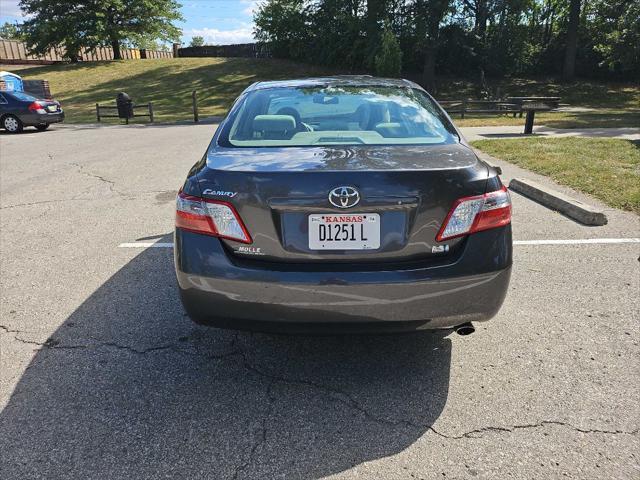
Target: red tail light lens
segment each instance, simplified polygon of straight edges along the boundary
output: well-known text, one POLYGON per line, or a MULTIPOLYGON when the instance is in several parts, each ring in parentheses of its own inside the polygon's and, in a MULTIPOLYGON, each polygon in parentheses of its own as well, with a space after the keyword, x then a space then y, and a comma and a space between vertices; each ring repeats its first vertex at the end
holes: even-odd
POLYGON ((477 196, 461 198, 454 203, 436 237, 437 242, 473 233, 506 225, 511 222, 511 201, 507 188, 503 186, 500 190, 477 196))
POLYGON ((34 101, 28 106, 28 110, 35 113, 42 114, 46 113, 46 111, 45 106, 38 102, 39 101, 34 101))
POLYGON ((252 240, 240 217, 231 203, 201 198, 184 194, 180 191, 176 200, 176 227, 193 232, 224 238, 244 243, 251 244, 252 240))

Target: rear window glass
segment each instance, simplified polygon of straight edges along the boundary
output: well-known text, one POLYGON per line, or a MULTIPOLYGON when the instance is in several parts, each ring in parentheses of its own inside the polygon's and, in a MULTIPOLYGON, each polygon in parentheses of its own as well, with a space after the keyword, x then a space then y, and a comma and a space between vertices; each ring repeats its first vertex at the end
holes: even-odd
POLYGON ((345 145, 440 144, 457 141, 454 129, 429 97, 418 89, 392 86, 337 86, 333 87, 277 88, 257 90, 248 93, 234 110, 225 129, 221 134, 220 144, 232 147, 345 145))
POLYGON ((8 95, 18 100, 23 101, 35 101, 38 100, 34 97, 30 95, 20 92, 12 92, 8 95))

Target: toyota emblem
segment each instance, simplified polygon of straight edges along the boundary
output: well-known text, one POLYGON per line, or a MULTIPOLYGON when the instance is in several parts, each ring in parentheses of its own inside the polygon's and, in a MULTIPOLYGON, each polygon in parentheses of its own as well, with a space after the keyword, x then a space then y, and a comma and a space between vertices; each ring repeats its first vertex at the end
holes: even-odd
POLYGON ((354 206, 358 204, 360 200, 360 196, 358 191, 354 188, 349 186, 341 186, 334 189, 330 191, 329 196, 329 202, 334 206, 338 208, 349 208, 354 206))

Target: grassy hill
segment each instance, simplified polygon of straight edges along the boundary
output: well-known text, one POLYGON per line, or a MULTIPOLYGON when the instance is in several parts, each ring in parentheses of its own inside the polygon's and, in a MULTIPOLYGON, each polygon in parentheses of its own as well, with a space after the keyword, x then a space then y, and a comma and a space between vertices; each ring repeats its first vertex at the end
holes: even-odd
POLYGON ((116 94, 121 91, 127 92, 137 103, 153 102, 156 121, 169 121, 192 118, 191 109, 191 92, 197 90, 201 117, 213 115, 224 115, 235 98, 245 87, 258 80, 284 78, 294 76, 321 75, 321 71, 311 67, 282 61, 241 58, 183 58, 154 60, 91 62, 77 64, 45 66, 14 71, 26 79, 37 78, 49 80, 53 96, 61 102, 67 113, 67 121, 72 123, 95 122, 95 103, 114 103, 116 94))
MULTIPOLYGON (((157 121, 191 120, 191 91, 198 90, 200 117, 224 115, 234 99, 249 84, 261 80, 314 76, 339 73, 328 68, 294 63, 282 60, 241 58, 180 58, 174 59, 126 61, 90 62, 72 65, 56 65, 22 69, 8 67, 25 78, 39 78, 49 80, 54 97, 63 103, 69 123, 95 122, 95 103, 113 103, 117 92, 125 91, 138 103, 153 102, 157 121)), ((493 90, 499 89, 504 95, 560 95, 570 105, 599 109, 591 112, 569 112, 542 114, 539 122, 558 127, 595 126, 640 126, 640 85, 608 84, 593 82, 582 82, 566 85, 543 79, 507 79, 490 85, 493 90)), ((435 97, 443 99, 479 98, 479 88, 473 82, 445 77, 435 97)), ((523 123, 523 119, 503 116, 491 116, 484 118, 455 119, 459 125, 506 125, 523 123)))

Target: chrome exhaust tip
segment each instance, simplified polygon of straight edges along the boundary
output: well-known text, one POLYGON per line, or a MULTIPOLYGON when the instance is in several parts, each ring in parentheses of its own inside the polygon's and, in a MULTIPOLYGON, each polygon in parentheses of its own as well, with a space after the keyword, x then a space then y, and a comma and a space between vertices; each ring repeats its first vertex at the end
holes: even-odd
POLYGON ((459 335, 464 336, 469 335, 475 332, 475 328, 471 322, 468 322, 454 327, 455 332, 459 335))

